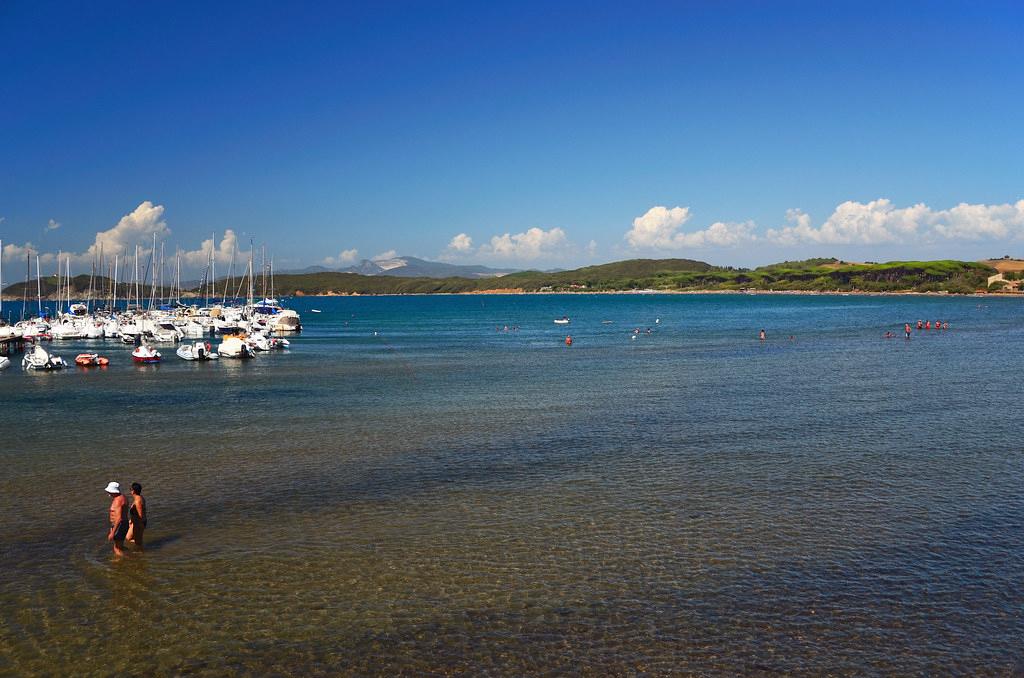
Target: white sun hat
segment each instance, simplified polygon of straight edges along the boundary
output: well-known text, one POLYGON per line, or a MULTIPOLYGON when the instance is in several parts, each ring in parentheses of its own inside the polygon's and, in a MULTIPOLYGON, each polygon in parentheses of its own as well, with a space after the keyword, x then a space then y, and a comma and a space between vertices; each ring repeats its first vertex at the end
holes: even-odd
POLYGON ((112 494, 121 494, 121 490, 120 486, 118 482, 111 481, 106 487, 105 492, 112 494))

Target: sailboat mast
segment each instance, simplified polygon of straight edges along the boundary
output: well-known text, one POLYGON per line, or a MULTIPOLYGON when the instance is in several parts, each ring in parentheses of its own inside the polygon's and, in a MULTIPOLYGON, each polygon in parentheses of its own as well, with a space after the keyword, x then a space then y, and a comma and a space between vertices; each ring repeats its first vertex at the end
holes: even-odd
POLYGON ((248 297, 247 301, 250 306, 253 304, 253 267, 254 253, 253 242, 251 239, 250 244, 250 253, 248 271, 248 297))
POLYGON ((37 283, 37 305, 40 319, 43 315, 42 310, 41 279, 40 264, 39 256, 36 255, 37 283))
POLYGON ((23 301, 21 311, 21 320, 25 319, 27 304, 27 297, 30 278, 30 261, 31 255, 30 250, 26 252, 26 273, 25 284, 23 290, 23 301))

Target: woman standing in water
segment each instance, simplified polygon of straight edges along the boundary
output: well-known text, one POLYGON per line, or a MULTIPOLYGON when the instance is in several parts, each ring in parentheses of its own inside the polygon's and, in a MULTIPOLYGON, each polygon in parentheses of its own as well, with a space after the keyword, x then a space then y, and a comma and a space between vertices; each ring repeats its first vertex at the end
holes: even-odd
POLYGON ((145 500, 142 494, 142 486, 138 483, 131 484, 131 505, 129 511, 129 519, 130 525, 126 537, 127 540, 134 543, 140 550, 144 550, 144 541, 143 543, 144 532, 147 522, 147 517, 145 500))

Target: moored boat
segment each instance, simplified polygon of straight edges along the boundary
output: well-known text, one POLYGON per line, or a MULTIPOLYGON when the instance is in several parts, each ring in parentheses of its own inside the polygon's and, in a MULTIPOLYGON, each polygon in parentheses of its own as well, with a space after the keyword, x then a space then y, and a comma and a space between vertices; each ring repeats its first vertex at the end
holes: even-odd
POLYGON ((62 369, 67 366, 65 361, 59 356, 52 355, 45 350, 42 346, 37 344, 34 348, 25 355, 22 362, 23 368, 29 370, 49 371, 62 369))
POLYGON ((142 364, 152 364, 159 363, 162 355, 151 346, 147 345, 140 345, 133 350, 132 354, 132 358, 134 362, 142 364))
POLYGON ((218 353, 212 352, 210 342, 196 342, 193 344, 186 343, 179 346, 176 353, 181 359, 191 361, 198 361, 215 360, 219 358, 218 353))
POLYGON ((554 323, 560 325, 566 325, 570 323, 570 321, 569 317, 565 316, 561 317, 563 318, 558 318, 554 320, 554 323))
POLYGON ((107 366, 109 363, 109 359, 94 353, 82 353, 75 357, 75 364, 82 367, 101 366, 107 366))
POLYGON ((251 347, 247 344, 243 337, 233 335, 225 337, 223 341, 218 347, 218 354, 223 357, 228 358, 248 359, 255 357, 255 353, 251 347))

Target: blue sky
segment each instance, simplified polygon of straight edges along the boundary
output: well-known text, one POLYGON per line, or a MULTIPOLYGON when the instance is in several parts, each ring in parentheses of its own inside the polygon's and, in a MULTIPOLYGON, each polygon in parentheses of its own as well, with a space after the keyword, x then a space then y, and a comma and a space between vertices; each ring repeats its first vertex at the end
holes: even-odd
POLYGON ((31 246, 49 262, 56 251, 73 252, 73 266, 82 268, 103 242, 106 251, 150 244, 153 233, 200 268, 215 232, 219 259, 229 256, 232 235, 241 249, 266 244, 279 269, 368 258, 387 252, 501 266, 569 266, 641 256, 696 258, 722 264, 753 265, 809 256, 836 256, 850 260, 1024 255, 1024 125, 1024 43, 1018 37, 1024 14, 1021 3, 828 3, 808 2, 596 3, 268 3, 52 3, 0 2, 0 93, 0 232, 7 264, 31 246))

